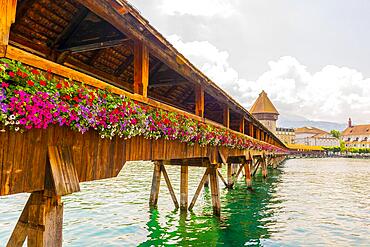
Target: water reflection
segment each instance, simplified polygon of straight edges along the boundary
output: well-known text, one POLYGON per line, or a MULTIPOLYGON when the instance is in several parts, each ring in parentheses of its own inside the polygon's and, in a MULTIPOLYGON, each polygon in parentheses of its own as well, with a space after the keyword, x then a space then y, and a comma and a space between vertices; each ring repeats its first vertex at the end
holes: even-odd
MULTIPOLYGON (((212 216, 211 194, 208 189, 201 193, 192 213, 184 215, 174 208, 172 200, 168 192, 164 181, 162 181, 157 209, 149 210, 149 198, 153 165, 149 163, 139 162, 126 166, 117 178, 85 183, 81 187, 81 192, 63 197, 65 203, 63 232, 64 246, 212 246, 222 245, 235 246, 253 245, 272 246, 370 246, 370 164, 370 160, 332 159, 304 159, 287 161, 284 166, 274 170, 269 170, 269 176, 265 181, 259 174, 253 181, 254 192, 249 191, 241 178, 233 190, 221 189, 221 200, 222 214, 221 219, 212 216)), ((4 246, 25 204, 28 194, 0 197, 0 246, 4 246)), ((204 168, 189 168, 189 196, 192 197, 204 172, 204 168)), ((167 171, 177 196, 179 191, 180 173, 179 167, 168 167, 167 171)))

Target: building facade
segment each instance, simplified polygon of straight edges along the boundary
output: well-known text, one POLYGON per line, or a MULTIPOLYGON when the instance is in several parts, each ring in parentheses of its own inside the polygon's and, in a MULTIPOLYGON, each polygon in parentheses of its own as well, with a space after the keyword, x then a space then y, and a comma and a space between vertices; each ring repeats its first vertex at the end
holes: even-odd
POLYGON ((277 129, 276 127, 276 133, 277 137, 285 143, 288 144, 293 144, 294 142, 295 136, 295 132, 293 128, 282 128, 278 127, 277 129))
POLYGON ((268 97, 265 91, 262 91, 250 110, 250 113, 258 120, 267 128, 276 135, 276 121, 278 120, 278 116, 279 114, 275 107, 272 103, 270 99, 268 97))
POLYGON ((333 147, 340 146, 340 140, 334 137, 329 133, 323 130, 313 127, 301 127, 303 128, 299 128, 295 129, 295 138, 294 143, 297 144, 301 144, 311 146, 333 147))
POLYGON ((370 148, 370 124, 364 125, 357 125, 353 126, 352 124, 351 117, 348 122, 348 126, 342 133, 342 139, 345 143, 346 148, 370 148))

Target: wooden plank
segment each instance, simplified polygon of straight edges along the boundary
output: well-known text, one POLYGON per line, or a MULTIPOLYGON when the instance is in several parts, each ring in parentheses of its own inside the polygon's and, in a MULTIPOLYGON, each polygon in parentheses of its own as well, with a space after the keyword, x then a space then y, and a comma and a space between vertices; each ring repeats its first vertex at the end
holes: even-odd
POLYGON ((220 216, 221 212, 220 192, 219 183, 217 173, 217 169, 215 166, 211 166, 210 169, 210 182, 212 198, 213 214, 216 216, 220 216))
POLYGON ((135 41, 134 44, 134 93, 139 94, 145 97, 147 97, 147 91, 149 79, 149 53, 147 47, 140 41, 135 41))
POLYGON ((165 179, 169 192, 174 203, 176 209, 179 208, 179 204, 176 197, 174 190, 172 186, 168 175, 164 165, 161 165, 161 170, 165 179))
POLYGON ((182 211, 186 211, 188 207, 188 166, 186 165, 182 165, 181 167, 180 186, 180 210, 182 211))
POLYGON ((71 148, 67 146, 62 147, 60 146, 48 146, 48 156, 50 163, 51 170, 51 174, 53 178, 55 189, 56 195, 60 196, 69 194, 80 191, 78 176, 77 172, 73 165, 73 160, 72 155, 71 148))
POLYGON ((160 188, 161 170, 162 162, 160 161, 155 161, 154 163, 154 167, 153 174, 151 190, 150 199, 149 201, 150 207, 156 207, 158 202, 158 197, 160 188))
POLYGON ((17 0, 0 0, 0 17, 1 15, 0 24, 0 46, 3 45, 8 45, 9 40, 10 28, 11 26, 15 21, 16 10, 17 0))
POLYGON ((205 104, 204 97, 204 88, 199 85, 195 85, 195 114, 203 118, 204 116, 204 102, 205 104))
POLYGON ((134 55, 130 54, 132 55, 127 56, 126 58, 119 66, 115 71, 114 74, 115 76, 119 76, 124 72, 127 70, 127 69, 132 63, 134 59, 134 55))
POLYGON ((245 124, 244 123, 245 119, 243 116, 241 120, 240 119, 239 128, 239 132, 243 133, 244 135, 244 128, 245 124))
POLYGON ((188 209, 189 209, 190 212, 193 208, 202 189, 204 184, 207 180, 209 176, 209 168, 207 168, 198 186, 191 202, 188 209))

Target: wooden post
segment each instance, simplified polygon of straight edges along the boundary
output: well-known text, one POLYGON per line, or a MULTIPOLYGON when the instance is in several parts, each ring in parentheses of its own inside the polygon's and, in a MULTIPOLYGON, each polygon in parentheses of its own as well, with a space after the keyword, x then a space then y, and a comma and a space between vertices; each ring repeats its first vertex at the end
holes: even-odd
POLYGON ((187 211, 188 205, 188 166, 186 165, 181 165, 181 169, 180 186, 180 210, 183 211, 187 211))
POLYGON ((156 207, 158 202, 158 198, 160 186, 161 174, 161 168, 162 162, 160 161, 155 161, 154 163, 154 167, 153 174, 151 191, 149 204, 151 208, 152 207, 156 207))
POLYGON ((220 196, 219 182, 217 174, 217 167, 215 166, 211 166, 210 169, 210 182, 212 198, 213 211, 214 215, 219 216, 220 216, 221 213, 220 196))
POLYGON ((223 125, 227 128, 229 128, 230 124, 230 116, 229 107, 226 105, 225 104, 223 111, 223 125))
POLYGON ((15 21, 16 11, 17 0, 0 0, 0 17, 1 15, 0 24, 0 46, 4 46, 8 45, 11 23, 12 25, 15 21))
POLYGON ((246 164, 244 164, 245 174, 245 181, 248 188, 251 188, 252 187, 251 174, 250 167, 250 163, 248 160, 246 164))
POLYGON ((233 169, 232 164, 228 163, 227 166, 227 180, 228 186, 227 186, 229 189, 233 188, 234 183, 233 180, 233 169))
POLYGON ((254 127, 252 123, 249 123, 249 135, 254 138, 255 137, 254 132, 254 127))
POLYGON ((142 96, 147 97, 147 92, 149 77, 149 53, 147 47, 140 41, 135 41, 134 44, 134 93, 144 95, 142 96))
POLYGON ((244 122, 245 118, 243 116, 242 118, 239 125, 239 132, 243 133, 244 135, 244 122))
POLYGON ((261 159, 263 160, 261 160, 262 162, 262 174, 265 179, 267 176, 267 159, 268 159, 264 154, 261 159))
POLYGON ((197 84, 195 87, 195 114, 203 118, 204 116, 204 90, 201 86, 197 84))

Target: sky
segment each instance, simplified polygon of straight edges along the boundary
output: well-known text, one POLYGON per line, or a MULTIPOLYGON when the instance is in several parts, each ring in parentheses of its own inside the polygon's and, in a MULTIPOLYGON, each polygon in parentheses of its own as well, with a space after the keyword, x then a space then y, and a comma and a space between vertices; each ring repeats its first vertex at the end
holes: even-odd
POLYGON ((345 123, 350 116, 355 124, 370 123, 370 33, 368 29, 370 21, 370 1, 366 0, 186 0, 127 0, 161 33, 186 57, 205 74, 248 109, 261 91, 265 90, 281 115, 297 116, 309 119, 345 123))

